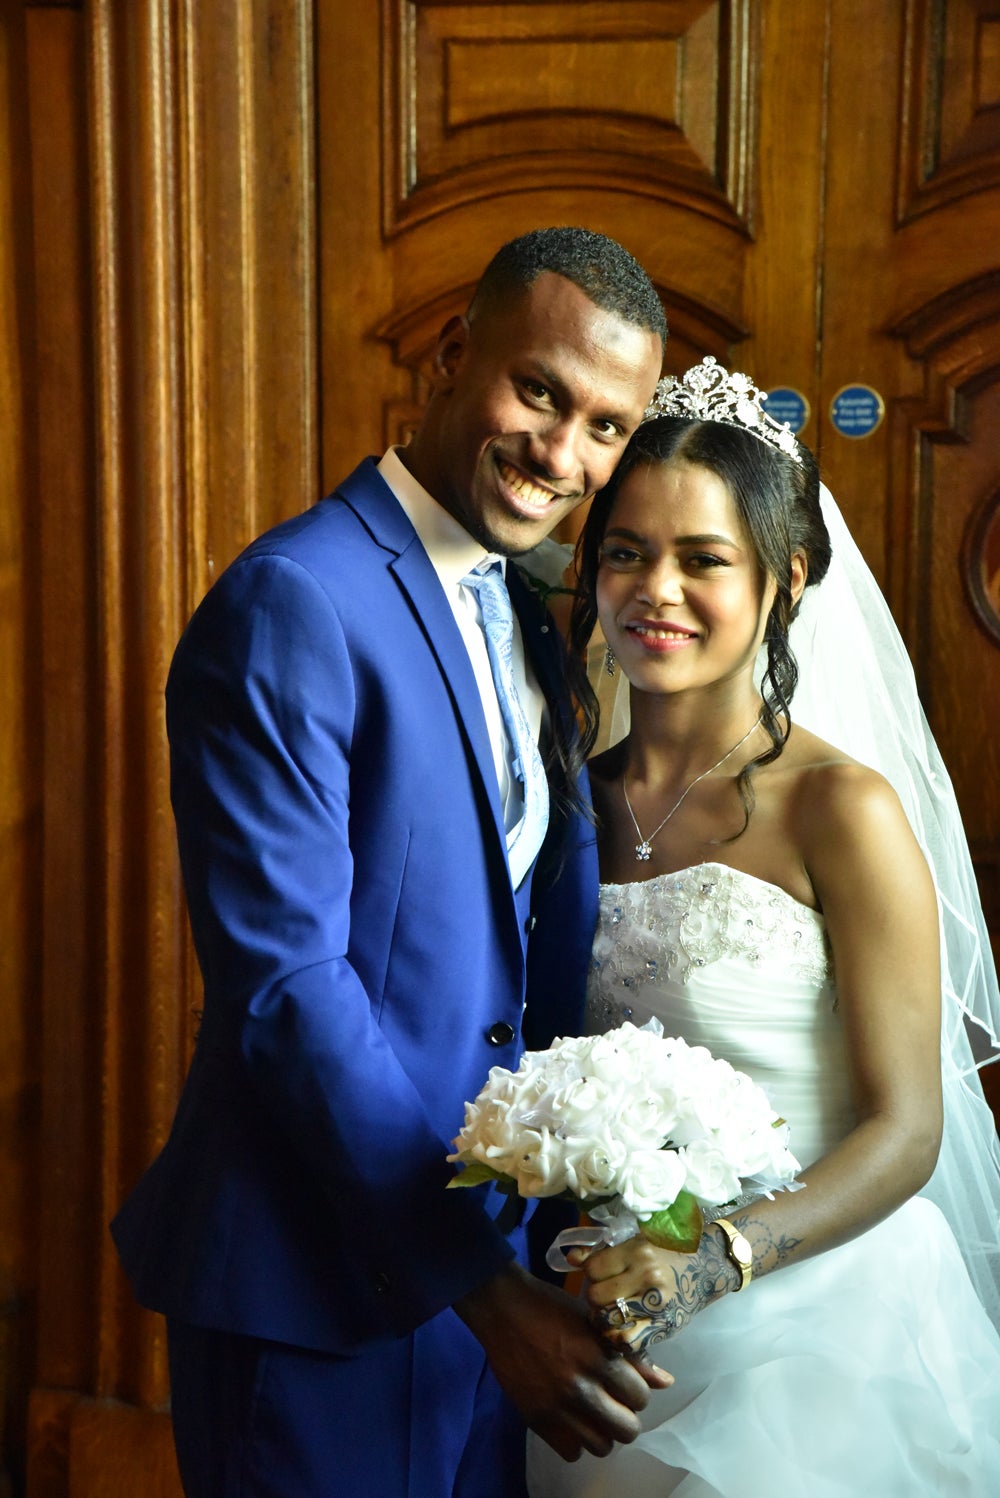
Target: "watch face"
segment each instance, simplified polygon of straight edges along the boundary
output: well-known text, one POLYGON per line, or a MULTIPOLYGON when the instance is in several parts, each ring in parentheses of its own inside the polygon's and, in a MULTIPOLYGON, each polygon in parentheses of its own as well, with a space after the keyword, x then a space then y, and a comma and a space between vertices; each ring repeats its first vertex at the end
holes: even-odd
POLYGON ((752 1276, 753 1254, 751 1245, 745 1236, 730 1223, 724 1219, 716 1219, 724 1234, 730 1259, 741 1275, 741 1282, 737 1289, 745 1288, 752 1276))

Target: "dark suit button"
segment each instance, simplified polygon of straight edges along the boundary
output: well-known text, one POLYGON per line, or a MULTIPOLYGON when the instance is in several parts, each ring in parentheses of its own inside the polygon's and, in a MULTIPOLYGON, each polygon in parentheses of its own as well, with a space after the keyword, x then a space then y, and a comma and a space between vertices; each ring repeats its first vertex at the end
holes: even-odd
POLYGON ((495 1022, 486 1033, 487 1042, 495 1047, 499 1047, 509 1044, 514 1038, 515 1032, 512 1026, 506 1022, 495 1022))
POLYGON ((529 934, 533 932, 537 924, 537 918, 533 915, 529 915, 525 922, 524 928, 526 933, 529 934))

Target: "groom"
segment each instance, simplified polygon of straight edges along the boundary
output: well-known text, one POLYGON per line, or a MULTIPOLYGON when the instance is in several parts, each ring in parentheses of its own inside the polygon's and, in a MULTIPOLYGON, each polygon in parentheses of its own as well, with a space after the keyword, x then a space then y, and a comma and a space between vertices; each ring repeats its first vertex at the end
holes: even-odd
POLYGON ((188 1498, 354 1498, 505 1498, 522 1492, 525 1421, 568 1458, 633 1438, 655 1373, 609 1357, 576 1302, 522 1269, 523 1229, 495 1192, 446 1190, 448 1145, 492 1065, 516 1068, 525 1030, 535 1045, 577 1028, 597 899, 591 830, 572 812, 574 727, 555 629, 512 565, 504 569, 517 624, 511 648, 515 695, 548 764, 550 817, 528 817, 526 752, 512 743, 504 688, 496 681, 473 569, 529 550, 608 479, 660 375, 666 322, 646 273, 617 243, 582 229, 538 230, 501 248, 484 274, 466 316, 452 318, 439 337, 427 412, 409 446, 363 462, 330 497, 254 542, 207 594, 180 641, 166 687, 173 802, 191 922, 206 993, 201 1031, 170 1139, 112 1225, 121 1258, 140 1303, 167 1315, 175 1443, 188 1498))

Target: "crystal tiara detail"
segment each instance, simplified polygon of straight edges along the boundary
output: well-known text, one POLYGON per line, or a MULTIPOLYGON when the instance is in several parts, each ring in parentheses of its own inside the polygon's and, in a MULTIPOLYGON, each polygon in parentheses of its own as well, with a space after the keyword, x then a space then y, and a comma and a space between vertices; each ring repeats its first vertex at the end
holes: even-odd
POLYGON ((697 420, 720 422, 742 428, 801 464, 802 458, 790 426, 778 422, 762 408, 767 394, 759 390, 748 376, 738 372, 728 373, 709 355, 679 378, 670 374, 660 380, 643 418, 644 422, 663 415, 672 415, 697 420))

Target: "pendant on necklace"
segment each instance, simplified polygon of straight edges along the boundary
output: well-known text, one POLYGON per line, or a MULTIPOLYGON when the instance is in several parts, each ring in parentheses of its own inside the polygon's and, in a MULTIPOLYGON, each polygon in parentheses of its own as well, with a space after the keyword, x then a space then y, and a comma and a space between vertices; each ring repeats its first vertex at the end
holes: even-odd
POLYGON ((635 846, 635 855, 637 861, 649 861, 652 852, 651 845, 648 841, 644 840, 635 846))

